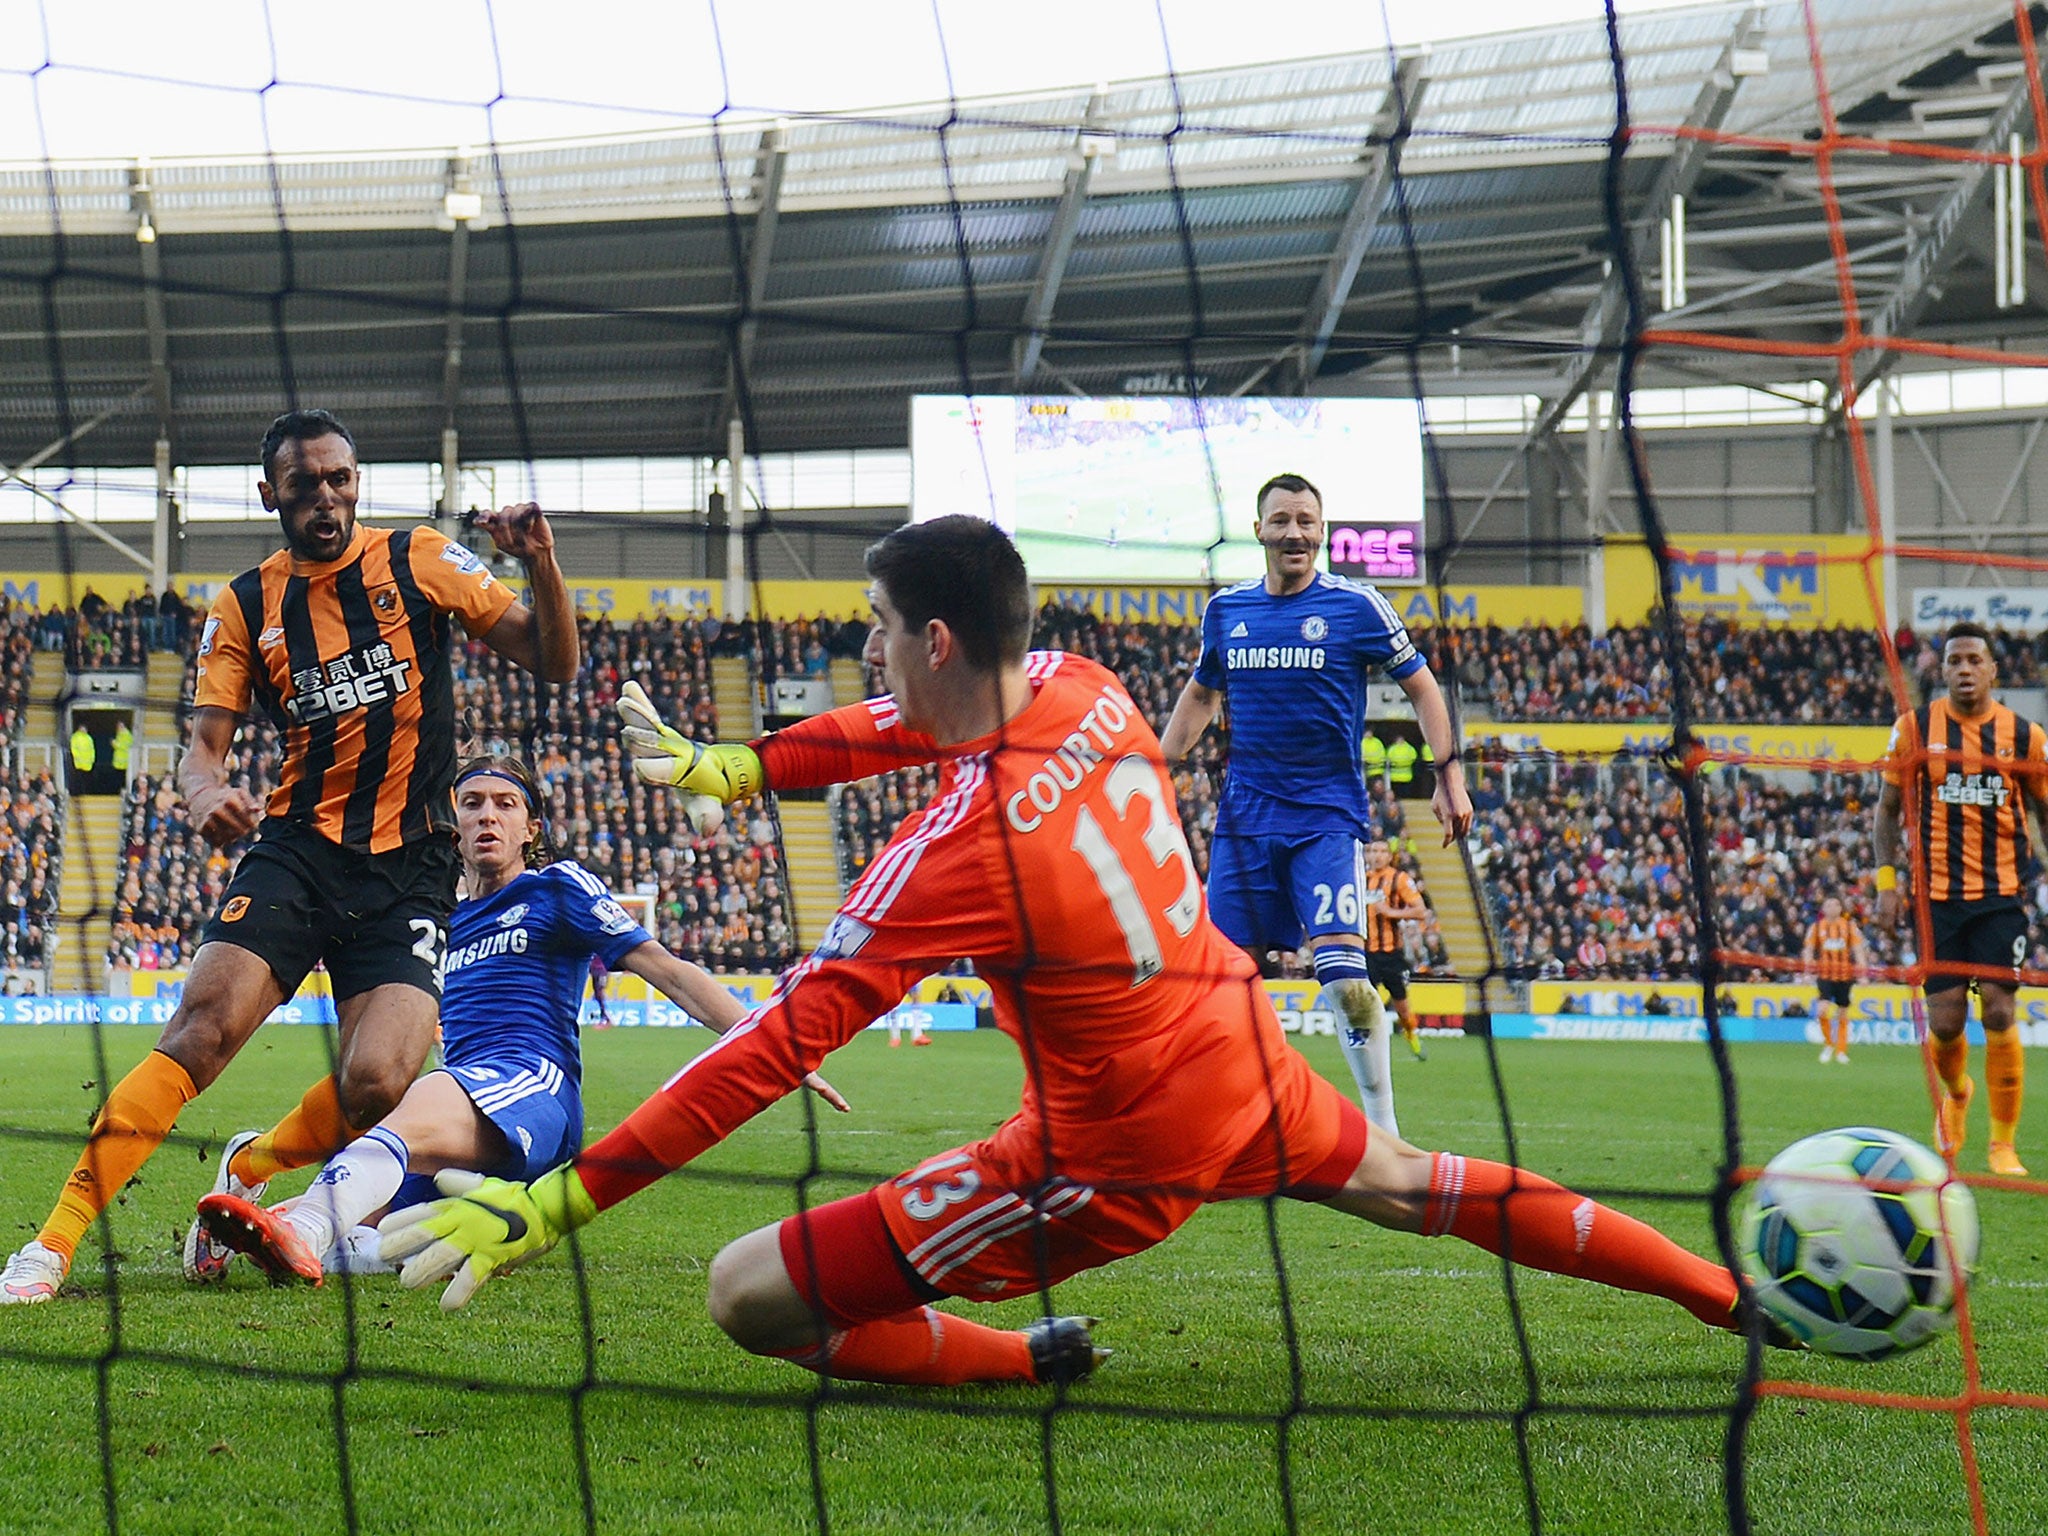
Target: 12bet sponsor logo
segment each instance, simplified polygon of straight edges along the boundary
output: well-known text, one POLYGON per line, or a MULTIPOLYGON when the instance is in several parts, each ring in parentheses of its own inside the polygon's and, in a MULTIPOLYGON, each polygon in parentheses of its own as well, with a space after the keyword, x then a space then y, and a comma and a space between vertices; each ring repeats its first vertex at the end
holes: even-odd
POLYGON ((293 696, 285 705, 295 723, 307 724, 390 700, 409 692, 410 660, 395 657, 391 645, 381 643, 359 649, 318 667, 306 668, 292 673, 293 696))

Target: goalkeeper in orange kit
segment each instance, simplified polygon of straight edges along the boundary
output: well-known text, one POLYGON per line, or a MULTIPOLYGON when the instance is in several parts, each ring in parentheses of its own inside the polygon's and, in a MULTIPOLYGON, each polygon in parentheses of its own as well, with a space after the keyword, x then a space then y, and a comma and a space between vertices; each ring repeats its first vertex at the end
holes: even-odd
POLYGON ((528 1259, 732 1133, 949 959, 970 957, 990 987, 997 1024, 1022 1046, 1028 1070, 1020 1110, 985 1139, 940 1152, 890 1182, 762 1228, 728 1245, 710 1268, 711 1316, 742 1347, 838 1377, 896 1383, 1079 1380, 1097 1365, 1091 1318, 1046 1318, 1024 1330, 998 1329, 932 1309, 933 1301, 1017 1298, 1161 1242, 1207 1201, 1286 1195, 1426 1236, 1451 1233, 1523 1264, 1666 1297, 1716 1328, 1735 1326, 1736 1279, 1642 1223, 1521 1168, 1415 1148, 1376 1127, 1288 1043, 1250 960, 1210 922, 1157 740, 1116 677, 1084 657, 1026 650, 1034 606, 1022 562, 1005 534, 985 521, 953 516, 896 530, 868 552, 876 621, 868 650, 892 693, 806 721, 752 746, 698 746, 661 727, 639 699, 621 701, 640 777, 727 799, 763 787, 818 786, 934 758, 944 764, 938 797, 904 824, 857 882, 816 950, 782 977, 773 995, 574 1162, 529 1186, 499 1181, 385 1221, 382 1247, 410 1287, 450 1278, 442 1306, 460 1307, 489 1276, 528 1259))

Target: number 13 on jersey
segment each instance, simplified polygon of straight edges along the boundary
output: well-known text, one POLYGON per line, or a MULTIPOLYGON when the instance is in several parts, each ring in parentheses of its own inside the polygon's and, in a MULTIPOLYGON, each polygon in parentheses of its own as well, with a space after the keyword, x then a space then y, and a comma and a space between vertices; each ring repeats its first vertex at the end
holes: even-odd
POLYGON ((1108 773, 1103 785, 1114 820, 1107 828, 1087 804, 1078 810, 1071 845, 1087 864, 1112 911, 1125 939, 1133 969, 1132 987, 1142 985, 1160 972, 1165 962, 1158 929, 1132 875, 1138 857, 1149 861, 1152 869, 1165 869, 1170 861, 1177 861, 1183 877, 1180 891, 1159 914, 1179 937, 1186 938, 1200 918, 1202 894, 1189 848, 1163 790, 1156 766, 1141 754, 1123 756, 1108 773), (1137 827, 1133 801, 1144 801, 1142 829, 1137 827))

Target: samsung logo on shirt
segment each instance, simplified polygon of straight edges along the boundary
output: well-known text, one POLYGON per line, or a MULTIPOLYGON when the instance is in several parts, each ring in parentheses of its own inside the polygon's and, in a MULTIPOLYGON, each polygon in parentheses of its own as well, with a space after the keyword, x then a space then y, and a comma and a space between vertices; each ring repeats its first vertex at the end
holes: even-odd
POLYGON ((448 954, 444 964, 444 974, 452 973, 482 960, 510 953, 524 954, 530 943, 528 931, 524 926, 508 930, 499 930, 448 954))
POLYGON ((1320 646, 1273 646, 1269 647, 1236 647, 1225 650, 1226 664, 1233 669, 1285 669, 1306 668, 1320 671, 1325 667, 1326 649, 1320 646))

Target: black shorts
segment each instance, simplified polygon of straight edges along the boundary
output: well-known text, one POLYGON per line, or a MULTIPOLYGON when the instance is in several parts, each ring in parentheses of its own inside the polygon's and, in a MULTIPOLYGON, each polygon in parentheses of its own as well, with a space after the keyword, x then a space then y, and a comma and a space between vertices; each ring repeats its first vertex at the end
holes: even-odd
POLYGON ((1820 979, 1817 984, 1820 1001, 1825 1004, 1846 1008, 1850 1005, 1854 982, 1850 980, 1834 980, 1820 979))
POLYGON ((1367 952, 1366 959, 1372 982, 1386 990, 1390 998, 1397 1002, 1405 1000, 1408 994, 1408 970, 1404 956, 1398 952, 1367 952))
MULTIPOLYGON (((2024 909, 2014 897, 1987 900, 1932 902, 1930 908, 1934 963, 1961 963, 2012 971, 2015 986, 2026 957, 2029 923, 2024 909)), ((1923 985, 1928 996, 1966 986, 1978 977, 1931 972, 1923 985)))
POLYGON ((454 905, 459 862, 453 835, 437 834, 381 854, 349 851, 296 824, 266 818, 228 886, 220 909, 203 928, 202 943, 227 942, 263 958, 289 996, 318 961, 326 963, 337 1001, 388 983, 405 983, 439 998, 447 921, 454 905))

